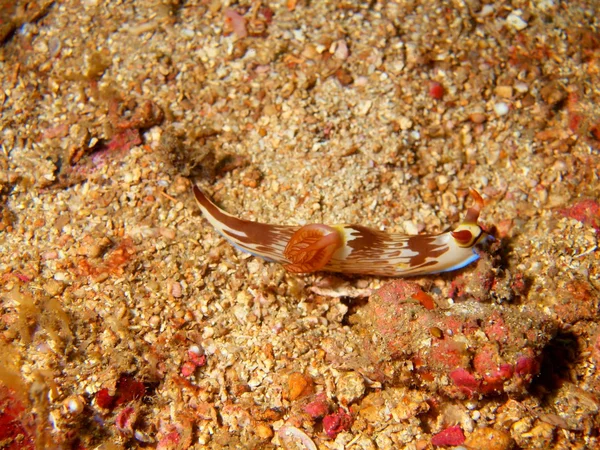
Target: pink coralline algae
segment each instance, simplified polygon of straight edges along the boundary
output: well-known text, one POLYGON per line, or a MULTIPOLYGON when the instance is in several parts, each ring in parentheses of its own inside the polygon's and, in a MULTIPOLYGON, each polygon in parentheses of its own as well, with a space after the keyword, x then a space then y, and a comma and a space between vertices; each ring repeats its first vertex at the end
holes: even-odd
POLYGON ((369 303, 356 315, 357 329, 367 336, 375 335, 378 345, 369 347, 369 357, 372 361, 393 360, 401 361, 412 360, 414 369, 409 374, 408 382, 416 383, 454 398, 477 397, 501 393, 524 394, 531 381, 539 373, 543 349, 556 333, 556 323, 549 317, 534 309, 507 304, 501 305, 482 303, 471 300, 458 303, 445 310, 438 308, 429 311, 416 298, 422 290, 418 284, 408 281, 396 280, 383 287, 369 298, 369 303))
POLYGON ((329 407, 326 394, 320 393, 315 399, 309 403, 304 407, 304 411, 308 414, 314 419, 318 418, 323 417, 328 413, 329 407))
POLYGON ((120 433, 127 435, 132 435, 134 431, 134 426, 137 419, 137 410, 133 407, 126 407, 118 414, 115 420, 115 424, 120 433))
POLYGON ((114 152, 118 152, 123 154, 129 151, 134 147, 140 145, 142 141, 139 130, 135 129, 126 129, 116 134, 106 143, 98 146, 98 148, 95 148, 91 156, 94 166, 98 167, 102 166, 108 162, 110 158, 114 157, 114 152))
POLYGON ((181 371, 182 376, 187 378, 194 374, 197 368, 206 365, 207 359, 205 354, 196 346, 192 346, 187 354, 187 360, 182 364, 181 371))
POLYGON ((435 446, 450 446, 461 445, 465 441, 465 437, 462 429, 458 426, 451 426, 438 433, 433 436, 431 440, 431 444, 435 446))
POLYGON ((339 408, 338 412, 328 415, 323 418, 323 428, 325 432, 329 438, 334 439, 340 432, 348 430, 351 426, 353 422, 352 417, 348 414, 341 408, 339 408))
POLYGON ((592 227, 598 232, 600 229, 600 204, 596 200, 586 199, 578 202, 568 208, 560 209, 559 212, 566 217, 572 218, 592 227))

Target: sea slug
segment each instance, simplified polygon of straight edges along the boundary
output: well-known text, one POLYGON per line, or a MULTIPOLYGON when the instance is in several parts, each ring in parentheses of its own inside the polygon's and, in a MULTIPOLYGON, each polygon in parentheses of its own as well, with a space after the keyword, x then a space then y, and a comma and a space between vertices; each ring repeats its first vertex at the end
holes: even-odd
POLYGON ((287 226, 266 224, 238 218, 220 209, 199 187, 193 186, 193 192, 203 215, 224 238, 240 250, 265 259, 283 264, 286 270, 295 273, 308 273, 323 271, 396 277, 429 274, 459 269, 480 258, 474 247, 490 237, 477 223, 484 201, 476 190, 470 191, 474 204, 467 212, 464 220, 454 230, 435 235, 407 235, 387 233, 360 225, 334 225, 314 224, 303 226, 287 226))

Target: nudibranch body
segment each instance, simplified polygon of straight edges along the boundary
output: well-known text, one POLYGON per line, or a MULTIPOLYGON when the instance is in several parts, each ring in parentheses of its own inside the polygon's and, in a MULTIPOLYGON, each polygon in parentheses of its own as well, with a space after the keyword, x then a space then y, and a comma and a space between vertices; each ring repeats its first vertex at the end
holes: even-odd
POLYGON ((474 247, 489 237, 478 224, 479 214, 483 205, 483 199, 476 191, 470 190, 475 204, 468 210, 464 221, 454 230, 436 235, 417 235, 411 236, 387 233, 359 225, 332 225, 314 224, 303 226, 284 226, 267 224, 241 219, 229 214, 215 205, 203 191, 194 185, 193 191, 203 215, 223 237, 240 250, 265 259, 283 264, 287 271, 298 273, 307 273, 322 271, 397 277, 429 274, 459 269, 478 259, 478 255, 474 247))

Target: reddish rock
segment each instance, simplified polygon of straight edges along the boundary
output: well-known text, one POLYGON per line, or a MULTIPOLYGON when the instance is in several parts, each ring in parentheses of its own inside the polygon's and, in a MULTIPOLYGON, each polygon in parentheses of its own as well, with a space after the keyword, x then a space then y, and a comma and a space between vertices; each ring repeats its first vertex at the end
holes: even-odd
POLYGON ((95 397, 96 403, 100 408, 105 409, 112 409, 115 400, 115 396, 110 395, 108 388, 103 388, 96 393, 95 397))
POLYGON ((377 290, 376 294, 380 297, 383 302, 390 303, 399 303, 410 302, 418 293, 423 292, 421 286, 416 283, 402 280, 396 280, 386 284, 377 290))
POLYGON ((312 393, 314 388, 314 383, 311 377, 307 375, 298 372, 294 372, 289 375, 288 380, 288 388, 287 392, 288 398, 292 401, 304 396, 308 395, 312 393))
POLYGON ((433 310, 435 308, 435 304, 432 296, 422 291, 419 291, 414 294, 413 298, 414 298, 420 302, 422 306, 429 310, 433 310))
POLYGON ((198 351, 193 350, 189 350, 188 353, 188 357, 190 362, 194 364, 197 367, 201 367, 207 364, 207 358, 205 354, 199 354, 198 351))
POLYGON ((429 351, 429 355, 436 367, 438 368, 451 370, 457 367, 463 367, 468 365, 470 356, 464 343, 456 341, 452 336, 444 335, 444 338, 433 343, 429 351))
POLYGON ((498 239, 490 244, 486 252, 480 252, 480 258, 468 273, 458 275, 451 284, 449 297, 457 301, 466 301, 471 299, 483 302, 493 301, 498 303, 511 302, 525 294, 527 286, 522 274, 514 274, 505 268, 501 267, 502 258, 499 256, 502 250, 502 242, 498 239))
POLYGON ((122 404, 128 403, 134 400, 141 399, 145 395, 146 389, 144 383, 136 380, 132 377, 123 374, 117 383, 116 398, 115 405, 118 406, 122 404))
POLYGON ((164 450, 168 450, 180 448, 180 444, 181 438, 180 434, 176 431, 171 431, 171 432, 161 437, 160 441, 158 442, 157 449, 164 450))
POLYGON ((192 438, 193 422, 191 421, 183 415, 179 415, 179 421, 172 423, 161 423, 161 425, 157 435, 158 442, 156 446, 156 450, 177 450, 190 448, 192 444, 192 438))
POLYGON ((498 313, 494 313, 483 326, 483 330, 486 335, 490 341, 495 341, 500 343, 504 343, 508 340, 508 335, 506 325, 502 317, 498 313))
POLYGON ((412 361, 414 370, 403 374, 406 383, 419 385, 454 398, 475 397, 505 393, 520 395, 525 393, 529 384, 539 371, 542 354, 545 346, 556 333, 556 324, 551 318, 532 308, 507 304, 499 305, 468 301, 458 303, 446 310, 428 310, 413 297, 422 289, 414 282, 396 280, 383 287, 370 297, 368 304, 353 317, 358 334, 370 337, 366 356, 375 363, 382 361, 412 361))
POLYGON ((203 352, 199 347, 194 345, 188 350, 187 355, 187 360, 182 364, 181 371, 182 376, 186 378, 194 374, 197 368, 206 365, 207 360, 206 356, 203 352))
POLYGON ((574 324, 581 320, 596 320, 599 315, 600 296, 598 296, 593 287, 589 282, 582 280, 574 280, 568 282, 565 286, 559 287, 553 297, 553 310, 556 314, 559 320, 568 324, 574 324))
POLYGON ((577 133, 580 131, 580 127, 583 121, 584 117, 584 116, 578 113, 570 112, 568 116, 568 127, 572 132, 577 133))
POLYGON ((493 393, 493 392, 498 393, 502 392, 504 389, 504 384, 512 378, 514 371, 512 365, 508 364, 500 364, 497 369, 493 370, 489 374, 484 376, 483 381, 480 388, 480 393, 484 394, 493 393))
POLYGON ((499 363, 500 357, 498 353, 498 348, 492 343, 485 345, 478 349, 473 359, 473 367, 476 373, 484 375, 494 372, 499 367, 499 363))

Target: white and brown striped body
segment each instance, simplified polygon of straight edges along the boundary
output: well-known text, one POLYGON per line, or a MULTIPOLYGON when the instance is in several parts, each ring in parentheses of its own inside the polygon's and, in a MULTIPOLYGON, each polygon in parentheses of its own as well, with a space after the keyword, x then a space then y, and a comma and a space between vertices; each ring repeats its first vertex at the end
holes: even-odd
POLYGON ((476 222, 483 203, 479 194, 472 190, 476 205, 468 211, 466 219, 453 231, 435 235, 420 235, 410 236, 388 233, 357 225, 332 225, 284 226, 259 223, 238 218, 229 214, 216 206, 204 192, 194 185, 194 195, 204 216, 222 236, 239 249, 268 260, 284 264, 287 270, 298 273, 308 273, 320 270, 353 274, 363 274, 399 277, 434 273, 459 269, 478 259, 474 246, 486 239, 487 235, 476 222))

